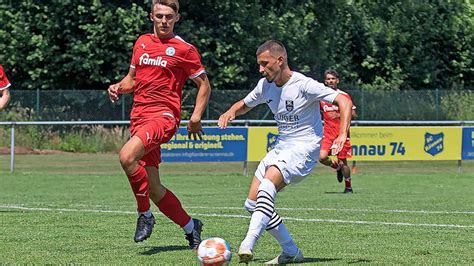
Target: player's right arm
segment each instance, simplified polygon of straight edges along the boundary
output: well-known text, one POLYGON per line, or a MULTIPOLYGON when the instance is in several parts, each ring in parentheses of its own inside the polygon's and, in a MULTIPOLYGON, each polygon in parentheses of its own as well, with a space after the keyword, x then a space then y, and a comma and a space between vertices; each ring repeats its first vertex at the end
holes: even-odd
POLYGON ((109 97, 112 102, 116 102, 119 98, 120 93, 121 94, 127 94, 133 92, 135 84, 135 74, 136 72, 134 68, 130 67, 128 73, 120 82, 113 84, 108 87, 108 93, 109 97))
POLYGON ((256 106, 265 102, 265 98, 262 96, 264 95, 263 90, 265 78, 261 78, 254 89, 245 97, 239 101, 234 104, 230 109, 220 116, 218 124, 219 128, 225 129, 230 122, 235 119, 235 117, 242 115, 246 113, 256 106))
POLYGON ((253 108, 249 107, 245 104, 243 99, 237 102, 223 114, 220 116, 219 120, 218 125, 221 129, 225 129, 229 123, 230 122, 235 119, 235 117, 242 115, 246 113, 252 109, 253 108))

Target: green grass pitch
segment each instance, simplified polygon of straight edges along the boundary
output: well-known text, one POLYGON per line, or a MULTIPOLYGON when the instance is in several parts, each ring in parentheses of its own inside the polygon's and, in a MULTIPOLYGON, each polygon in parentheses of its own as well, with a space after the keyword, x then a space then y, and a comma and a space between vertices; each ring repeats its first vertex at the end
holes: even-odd
MULTIPOLYGON (((353 175, 354 194, 342 194, 343 185, 336 181, 335 172, 319 164, 310 176, 299 185, 289 187, 279 194, 276 203, 277 209, 306 258, 304 265, 325 264, 446 264, 453 265, 474 263, 474 162, 464 161, 460 173, 455 162, 358 162, 358 172, 353 175)), ((195 254, 188 250, 183 231, 153 208, 157 221, 152 237, 143 243, 135 244, 133 240, 136 218, 134 201, 127 179, 122 172, 115 154, 61 154, 57 155, 16 155, 15 173, 9 174, 9 156, 0 155, 0 264, 123 264, 198 265, 195 254)), ((203 238, 217 236, 227 239, 235 252, 246 232, 250 216, 242 207, 255 164, 249 164, 249 176, 243 176, 242 163, 191 163, 185 164, 163 163, 161 173, 162 182, 177 195, 188 212, 204 222, 203 238)), ((254 252, 255 266, 275 257, 280 251, 278 244, 267 232, 257 242, 254 252)), ((237 265, 239 260, 234 253, 232 264, 237 265)))

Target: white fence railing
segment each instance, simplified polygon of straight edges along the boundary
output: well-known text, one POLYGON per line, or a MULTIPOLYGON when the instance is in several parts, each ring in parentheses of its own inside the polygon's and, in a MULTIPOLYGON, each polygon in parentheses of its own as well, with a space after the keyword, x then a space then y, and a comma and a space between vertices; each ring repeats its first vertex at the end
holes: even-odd
MULTIPOLYGON (((15 126, 40 125, 128 125, 130 121, 122 121, 118 120, 116 121, 12 121, 8 122, 4 121, 0 121, 0 126, 3 125, 10 126, 11 130, 10 139, 10 173, 13 173, 14 168, 15 148, 15 126)), ((352 122, 352 126, 398 126, 402 125, 411 126, 425 126, 429 125, 442 126, 457 126, 474 125, 474 121, 362 121, 356 120, 352 122)), ((232 121, 232 125, 257 126, 265 126, 276 125, 275 120, 236 120, 232 121)), ((203 120, 201 124, 210 125, 217 125, 218 120, 203 120)), ((187 124, 188 120, 182 120, 180 124, 187 124)))

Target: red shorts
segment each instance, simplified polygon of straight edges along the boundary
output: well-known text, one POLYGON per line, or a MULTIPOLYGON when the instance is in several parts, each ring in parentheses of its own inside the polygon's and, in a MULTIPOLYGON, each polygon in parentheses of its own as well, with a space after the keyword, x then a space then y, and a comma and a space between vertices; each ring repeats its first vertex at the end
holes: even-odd
MULTIPOLYGON (((351 147, 350 140, 348 137, 341 151, 338 153, 336 157, 340 159, 347 159, 352 157, 352 151, 351 147)), ((323 137, 321 146, 321 150, 325 150, 328 151, 328 154, 331 155, 331 146, 332 146, 335 139, 335 137, 333 138, 323 137)))
POLYGON ((177 126, 175 118, 167 115, 162 115, 162 116, 150 119, 145 119, 131 122, 130 128, 131 136, 136 136, 140 138, 145 148, 145 155, 140 159, 139 163, 144 166, 153 166, 157 168, 161 160, 161 152, 160 145, 169 141, 173 136, 177 130, 177 126))

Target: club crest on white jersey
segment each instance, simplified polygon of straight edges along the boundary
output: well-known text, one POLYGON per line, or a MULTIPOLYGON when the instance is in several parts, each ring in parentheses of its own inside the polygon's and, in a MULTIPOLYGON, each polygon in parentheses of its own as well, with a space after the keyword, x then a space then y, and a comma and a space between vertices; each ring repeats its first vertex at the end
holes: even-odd
POLYGON ((146 65, 157 66, 166 67, 167 63, 166 59, 165 61, 161 56, 159 56, 156 58, 150 58, 149 54, 145 53, 141 55, 139 61, 139 65, 146 65))

